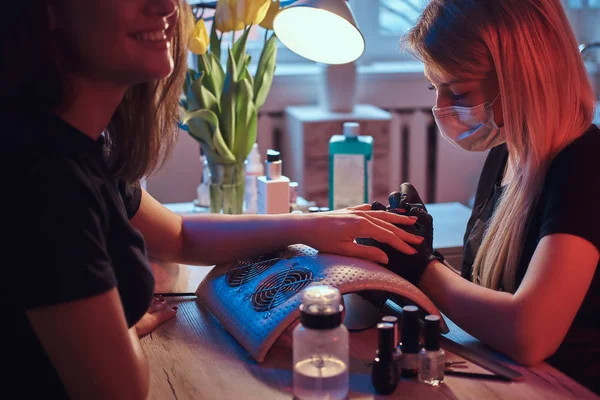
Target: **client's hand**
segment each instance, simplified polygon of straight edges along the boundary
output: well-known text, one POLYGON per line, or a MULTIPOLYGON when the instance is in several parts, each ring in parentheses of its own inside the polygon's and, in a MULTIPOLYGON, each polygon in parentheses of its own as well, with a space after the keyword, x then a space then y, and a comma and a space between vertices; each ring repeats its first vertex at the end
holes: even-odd
POLYGON ((372 209, 382 210, 385 209, 390 213, 401 215, 406 215, 417 219, 415 224, 408 226, 398 226, 401 228, 413 234, 425 238, 422 242, 416 245, 416 254, 408 255, 397 250, 373 237, 359 238, 357 242, 364 245, 374 246, 384 251, 389 259, 387 267, 392 271, 417 286, 427 266, 434 256, 433 241, 433 218, 427 211, 415 188, 410 183, 403 183, 399 192, 394 192, 389 196, 390 207, 388 208, 377 202, 373 203, 372 209))
POLYGON ((177 310, 176 306, 169 308, 167 308, 165 299, 161 296, 157 296, 153 296, 151 304, 147 312, 135 326, 138 337, 144 336, 152 331, 162 323, 172 318, 176 315, 177 310))
POLYGON ((364 245, 354 242, 359 237, 371 237, 381 243, 385 243, 394 253, 405 254, 416 254, 417 252, 411 245, 416 245, 422 243, 423 239, 408 232, 400 227, 410 227, 417 221, 418 217, 414 216, 401 215, 384 211, 372 210, 369 204, 328 212, 318 213, 301 216, 304 223, 301 227, 300 237, 303 243, 323 252, 367 259, 384 264, 388 264, 388 255, 378 247, 364 245))

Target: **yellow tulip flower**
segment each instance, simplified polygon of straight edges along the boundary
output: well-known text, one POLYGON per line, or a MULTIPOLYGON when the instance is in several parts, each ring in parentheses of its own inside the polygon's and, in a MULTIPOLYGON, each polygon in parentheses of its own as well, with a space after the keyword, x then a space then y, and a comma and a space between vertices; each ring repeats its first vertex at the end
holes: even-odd
POLYGON ((216 29, 223 33, 240 30, 244 29, 244 24, 237 16, 237 9, 239 0, 219 0, 215 12, 214 22, 216 25, 216 29))
POLYGON ((270 0, 270 4, 266 15, 260 24, 261 27, 268 30, 273 30, 273 22, 276 14, 279 12, 280 8, 280 1, 278 0, 270 0))
POLYGON ((237 13, 236 17, 246 26, 258 24, 264 19, 266 15, 272 0, 238 0, 237 5, 237 13))
POLYGON ((194 28, 189 43, 189 47, 190 51, 198 55, 202 55, 206 52, 208 47, 209 39, 208 33, 203 19, 199 19, 194 28))

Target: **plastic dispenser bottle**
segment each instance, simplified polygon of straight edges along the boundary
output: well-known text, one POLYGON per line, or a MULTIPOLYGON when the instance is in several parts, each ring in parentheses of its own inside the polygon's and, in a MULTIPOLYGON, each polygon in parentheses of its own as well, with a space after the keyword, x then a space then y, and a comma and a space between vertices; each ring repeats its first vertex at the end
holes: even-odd
POLYGON ((262 163, 260 154, 257 143, 254 143, 251 151, 247 158, 246 168, 245 187, 244 199, 245 207, 245 213, 252 214, 256 214, 258 211, 258 176, 265 176, 265 169, 262 163))
POLYGON ((323 285, 315 285, 307 288, 302 292, 301 317, 301 322, 293 331, 293 392, 296 400, 315 400, 319 399, 338 400, 344 399, 348 396, 349 380, 348 364, 349 358, 349 348, 348 331, 342 323, 342 297, 338 289, 323 285))
POLYGON ((289 189, 290 179, 282 175, 282 162, 280 152, 270 149, 267 152, 267 158, 265 164, 265 176, 258 176, 258 201, 257 208, 258 214, 281 214, 290 213, 290 194, 289 189))
POLYGON ((372 171, 373 149, 373 136, 360 135, 360 125, 356 122, 344 122, 343 127, 343 135, 333 135, 329 142, 329 208, 333 210, 370 202, 372 195, 372 171))

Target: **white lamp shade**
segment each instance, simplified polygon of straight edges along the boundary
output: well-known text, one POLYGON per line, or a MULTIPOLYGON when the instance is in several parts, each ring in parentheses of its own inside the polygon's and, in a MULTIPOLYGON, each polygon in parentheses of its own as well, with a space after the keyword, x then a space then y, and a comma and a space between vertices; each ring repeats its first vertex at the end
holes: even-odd
POLYGON ((345 64, 356 60, 362 55, 365 49, 365 41, 357 25, 351 10, 346 0, 300 0, 282 9, 276 16, 274 20, 274 31, 280 41, 291 50, 303 57, 323 64, 345 64))

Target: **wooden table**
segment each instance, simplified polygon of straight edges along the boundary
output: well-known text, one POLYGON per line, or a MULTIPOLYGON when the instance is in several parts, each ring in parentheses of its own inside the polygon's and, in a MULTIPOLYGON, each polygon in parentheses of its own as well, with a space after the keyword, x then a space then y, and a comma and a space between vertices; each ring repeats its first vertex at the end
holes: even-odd
MULTIPOLYGON (((176 318, 163 324, 141 341, 151 366, 151 399, 212 399, 254 399, 263 400, 292 398, 292 365, 291 332, 287 332, 273 347, 262 364, 257 364, 194 296, 168 298, 169 303, 180 306, 176 318)), ((530 369, 515 366, 508 361, 503 362, 524 374, 524 380, 519 382, 507 382, 447 376, 443 385, 437 389, 411 380, 402 380, 394 394, 388 397, 375 395, 370 380, 370 362, 374 356, 377 342, 376 331, 372 329, 350 335, 350 399, 394 398, 419 399, 599 399, 600 398, 549 365, 544 363, 530 369)), ((447 256, 460 255, 463 234, 469 214, 467 208, 457 203, 427 205, 437 222, 434 246, 447 252, 447 256)), ((181 266, 178 273, 169 273, 170 278, 177 281, 170 285, 174 291, 193 293, 211 267, 181 266)), ((502 357, 488 349, 449 321, 452 330, 446 337, 471 349, 500 361, 502 357)), ((185 214, 194 212, 192 203, 168 204, 174 212, 185 214)), ((483 372, 476 366, 470 363, 469 368, 475 372, 483 372)), ((450 360, 458 357, 450 353, 446 358, 450 360)))
MULTIPOLYGON (((151 381, 150 398, 159 400, 172 399, 182 400, 191 399, 255 399, 259 400, 282 399, 292 399, 292 364, 291 335, 288 331, 272 348, 264 363, 259 364, 252 360, 247 353, 221 326, 205 307, 194 297, 169 297, 168 302, 179 307, 176 318, 166 322, 140 341, 151 365, 151 381)), ((370 380, 370 362, 374 355, 377 339, 375 330, 350 333, 350 399, 398 398, 409 399, 597 399, 600 398, 546 363, 530 369, 510 365, 524 375, 524 380, 519 382, 507 382, 447 376, 441 387, 435 388, 410 380, 402 380, 394 394, 386 397, 375 395, 370 380)), ((448 337, 472 349, 495 356, 492 352, 457 327, 452 326, 448 337)), ((448 359, 457 358, 449 353, 448 359)))

